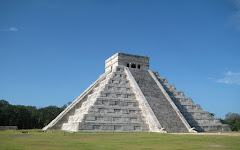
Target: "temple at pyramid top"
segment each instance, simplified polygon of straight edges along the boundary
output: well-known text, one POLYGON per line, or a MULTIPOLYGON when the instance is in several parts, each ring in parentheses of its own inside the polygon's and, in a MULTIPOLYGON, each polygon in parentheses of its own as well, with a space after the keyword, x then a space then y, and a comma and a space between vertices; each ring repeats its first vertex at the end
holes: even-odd
POLYGON ((191 98, 186 97, 182 91, 177 90, 173 84, 169 84, 165 78, 159 76, 158 72, 149 70, 149 57, 121 53, 117 53, 105 61, 105 72, 93 83, 73 102, 53 120, 48 125, 43 128, 43 130, 54 130, 58 129, 73 132, 160 132, 164 133, 169 132, 191 132, 230 131, 228 125, 222 124, 219 119, 213 118, 209 112, 203 110, 199 104, 195 104, 191 98))
POLYGON ((130 54, 120 53, 116 53, 116 54, 112 56, 105 61, 105 72, 106 72, 116 67, 121 65, 126 67, 139 69, 144 70, 149 70, 149 57, 145 56, 134 55, 130 54))

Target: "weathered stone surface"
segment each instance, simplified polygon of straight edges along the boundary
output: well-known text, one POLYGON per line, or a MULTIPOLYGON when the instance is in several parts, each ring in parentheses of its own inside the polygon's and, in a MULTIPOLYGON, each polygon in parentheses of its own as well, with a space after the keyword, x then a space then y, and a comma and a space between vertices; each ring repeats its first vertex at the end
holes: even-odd
POLYGON ((144 70, 130 69, 131 72, 133 76, 147 100, 151 107, 154 113, 161 125, 165 128, 167 132, 188 132, 187 128, 183 123, 173 108, 158 86, 149 73, 149 72, 144 70))
POLYGON ((208 112, 202 110, 201 106, 193 103, 192 99, 185 97, 183 91, 177 91, 173 84, 168 84, 166 79, 159 77, 158 73, 149 70, 149 57, 133 55, 121 53, 117 53, 105 61, 105 73, 102 75, 70 105, 49 124, 42 130, 50 130, 59 129, 74 132, 156 132, 194 132, 193 127, 198 131, 229 131, 229 126, 221 124, 219 120, 212 118, 208 112))
POLYGON ((62 130, 72 131, 75 132, 79 131, 94 132, 131 132, 148 131, 148 125, 145 123, 144 118, 141 114, 142 112, 137 101, 127 78, 123 67, 116 67, 114 71, 108 74, 105 80, 101 82, 98 86, 93 89, 93 93, 88 95, 88 99, 84 102, 80 108, 75 110, 75 113, 69 117, 68 122, 63 123, 62 130))
POLYGON ((159 81, 167 92, 180 111, 185 118, 188 122, 190 126, 195 128, 198 132, 202 132, 223 131, 230 131, 230 127, 229 129, 228 125, 222 124, 219 120, 212 117, 209 112, 205 111, 204 112, 199 104, 194 104, 194 103, 191 98, 187 98, 185 97, 183 92, 181 91, 177 91, 174 85, 172 84, 168 84, 167 80, 165 78, 159 77, 159 76, 158 72, 154 72, 155 76, 157 77, 159 81))
POLYGON ((123 66, 131 68, 136 68, 142 70, 148 70, 149 68, 149 57, 145 56, 134 55, 121 53, 116 53, 116 54, 112 56, 105 61, 105 71, 107 72, 113 69, 117 66, 123 66))

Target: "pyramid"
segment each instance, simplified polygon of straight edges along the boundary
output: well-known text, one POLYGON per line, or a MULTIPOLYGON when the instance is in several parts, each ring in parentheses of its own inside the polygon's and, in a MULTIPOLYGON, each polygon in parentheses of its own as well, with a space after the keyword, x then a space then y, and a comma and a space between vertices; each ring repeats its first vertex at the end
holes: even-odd
POLYGON ((173 84, 169 84, 165 78, 159 76, 158 72, 149 70, 149 57, 121 53, 117 53, 105 61, 105 72, 91 85, 71 104, 53 120, 48 125, 43 128, 43 130, 63 130, 71 132, 164 132, 201 132, 224 131, 230 131, 228 125, 222 124, 219 120, 212 117, 209 112, 203 111, 200 105, 194 103, 191 98, 185 97, 182 91, 178 91, 173 84))

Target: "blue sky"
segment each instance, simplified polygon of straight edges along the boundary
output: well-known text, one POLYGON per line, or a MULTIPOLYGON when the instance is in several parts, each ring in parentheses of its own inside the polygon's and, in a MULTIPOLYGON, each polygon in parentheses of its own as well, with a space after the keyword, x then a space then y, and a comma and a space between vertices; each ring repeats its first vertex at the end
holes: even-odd
POLYGON ((42 107, 52 105, 61 106, 76 98, 104 72, 105 60, 114 54, 120 52, 141 55, 150 57, 150 69, 159 72, 160 76, 167 78, 169 83, 174 84, 178 90, 182 90, 187 97, 191 97, 196 104, 200 104, 204 110, 214 113, 223 119, 228 112, 240 113, 240 0, 234 0, 155 0, 69 0, 58 1, 50 0, 0 0, 0 54, 1 58, 0 69, 0 99, 5 99, 12 104, 27 105, 42 107))

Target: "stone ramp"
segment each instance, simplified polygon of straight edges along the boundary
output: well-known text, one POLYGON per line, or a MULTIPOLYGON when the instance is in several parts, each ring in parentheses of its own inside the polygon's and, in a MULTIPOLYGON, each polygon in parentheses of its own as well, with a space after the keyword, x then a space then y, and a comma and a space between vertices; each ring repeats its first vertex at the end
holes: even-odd
POLYGON ((165 128, 167 132, 188 132, 187 128, 179 117, 178 115, 161 90, 158 86, 157 84, 151 76, 149 72, 146 70, 129 69, 140 88, 142 92, 146 98, 154 113, 161 125, 165 128))
POLYGON ((217 119, 212 117, 209 112, 205 111, 204 112, 199 104, 194 104, 193 100, 190 98, 185 97, 184 93, 182 91, 178 91, 173 84, 169 84, 166 79, 159 76, 158 72, 153 72, 154 74, 165 90, 171 98, 180 111, 187 121, 191 127, 193 127, 199 132, 204 132, 223 131, 230 131, 230 129, 228 125, 223 124, 217 119))

